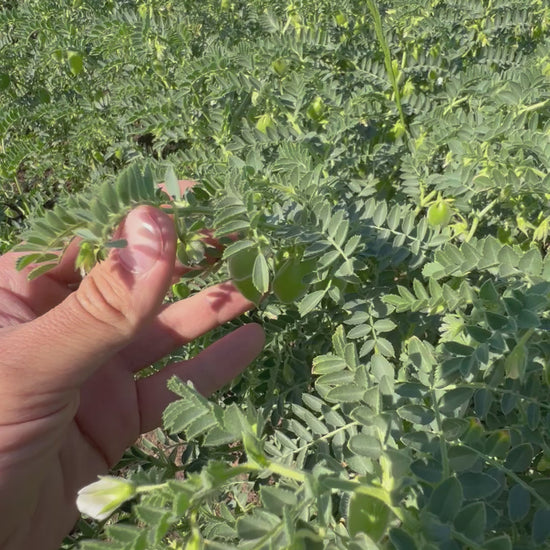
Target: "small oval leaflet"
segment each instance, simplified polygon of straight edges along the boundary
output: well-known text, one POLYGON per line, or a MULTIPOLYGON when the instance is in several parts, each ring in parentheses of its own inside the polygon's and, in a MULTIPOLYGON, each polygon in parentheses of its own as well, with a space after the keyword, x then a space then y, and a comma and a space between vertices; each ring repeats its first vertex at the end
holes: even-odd
POLYGON ((508 514, 511 521, 518 522, 522 520, 528 513, 531 505, 531 496, 525 488, 519 484, 514 484, 509 491, 507 503, 508 509, 508 514))
POLYGON ((533 449, 530 443, 524 443, 512 448, 507 455, 504 465, 508 468, 515 472, 522 472, 526 470, 530 467, 533 457, 533 449))

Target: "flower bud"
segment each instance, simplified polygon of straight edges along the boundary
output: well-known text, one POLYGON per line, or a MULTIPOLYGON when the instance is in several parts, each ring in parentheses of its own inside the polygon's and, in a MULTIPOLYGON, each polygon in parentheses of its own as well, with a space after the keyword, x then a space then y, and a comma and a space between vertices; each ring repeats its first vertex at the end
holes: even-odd
POLYGON ((76 504, 80 512, 97 520, 101 521, 105 519, 115 511, 120 505, 134 497, 136 493, 136 487, 132 482, 119 478, 111 476, 99 476, 99 481, 93 483, 81 489, 78 493, 76 504))

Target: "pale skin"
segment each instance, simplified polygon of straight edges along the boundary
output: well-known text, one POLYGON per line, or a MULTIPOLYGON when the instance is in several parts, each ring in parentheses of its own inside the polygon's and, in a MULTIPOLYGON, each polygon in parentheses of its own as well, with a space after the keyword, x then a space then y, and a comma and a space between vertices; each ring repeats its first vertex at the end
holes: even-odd
POLYGON ((135 374, 175 349, 248 310, 253 306, 229 283, 214 286, 177 303, 161 305, 175 274, 175 234, 173 224, 167 215, 152 207, 139 207, 130 214, 120 233, 130 243, 124 251, 115 251, 82 279, 74 269, 77 246, 72 245, 56 269, 30 283, 26 277, 28 270, 17 272, 14 265, 16 253, 8 253, 0 258, 0 519, 0 547, 4 550, 56 550, 79 516, 75 503, 77 491, 107 472, 140 435, 160 425, 162 413, 167 404, 178 397, 166 390, 166 381, 173 375, 192 381, 198 390, 207 395, 226 384, 243 370, 260 352, 264 342, 263 330, 257 324, 248 324, 229 334, 189 361, 172 364, 153 376, 136 380, 135 374))

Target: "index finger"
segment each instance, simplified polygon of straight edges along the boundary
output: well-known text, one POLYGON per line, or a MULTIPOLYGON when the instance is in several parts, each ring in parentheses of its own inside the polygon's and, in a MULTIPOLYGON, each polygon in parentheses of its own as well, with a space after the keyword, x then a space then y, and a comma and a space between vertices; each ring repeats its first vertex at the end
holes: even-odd
POLYGON ((69 295, 74 287, 79 283, 81 278, 79 273, 75 271, 74 264, 78 248, 77 243, 71 243, 56 267, 42 277, 30 281, 27 274, 33 269, 33 265, 25 267, 21 272, 16 270, 16 262, 18 258, 25 255, 25 253, 9 252, 0 257, 0 288, 6 291, 14 300, 22 303, 33 312, 34 316, 39 316, 57 305, 69 295))
MULTIPOLYGON (((80 273, 75 268, 75 262, 79 249, 79 245, 80 239, 73 239, 64 251, 59 253, 61 257, 58 264, 43 276, 65 284, 71 284, 81 281, 80 273)), ((10 276, 10 280, 20 279, 29 284, 28 275, 37 264, 31 264, 19 271, 16 267, 16 263, 19 258, 29 255, 29 252, 8 252, 0 257, 0 287, 2 287, 2 278, 8 272, 14 272, 10 276)))

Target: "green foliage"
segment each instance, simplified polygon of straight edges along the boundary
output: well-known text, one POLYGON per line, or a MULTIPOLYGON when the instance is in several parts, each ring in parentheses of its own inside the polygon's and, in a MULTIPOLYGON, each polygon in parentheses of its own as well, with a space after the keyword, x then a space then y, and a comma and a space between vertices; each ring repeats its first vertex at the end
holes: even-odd
MULTIPOLYGON (((176 214, 180 259, 203 266, 208 254, 199 237, 207 227, 227 246, 220 261, 206 272, 191 271, 190 290, 231 275, 243 293, 260 304, 251 317, 263 323, 268 337, 263 357, 227 391, 208 401, 182 382, 169 383, 180 399, 166 410, 158 444, 130 450, 120 465, 137 485, 160 484, 104 526, 82 525, 83 548, 144 548, 509 549, 546 548, 549 542, 550 487, 549 338, 550 261, 548 257, 550 158, 550 10, 541 0, 336 2, 332 0, 283 4, 265 0, 222 2, 72 2, 65 5, 35 0, 2 11, 0 99, 3 158, 0 167, 6 204, 25 204, 15 182, 58 181, 46 198, 61 196, 66 182, 87 181, 85 192, 42 205, 46 215, 33 221, 19 248, 31 254, 20 261, 46 270, 75 236, 81 238, 80 266, 87 270, 113 246, 123 246, 112 231, 136 204, 154 204, 176 214), (181 198, 175 174, 200 182, 181 198), (155 189, 162 179, 171 198, 155 189)), ((12 242, 16 219, 3 239, 12 242)))

